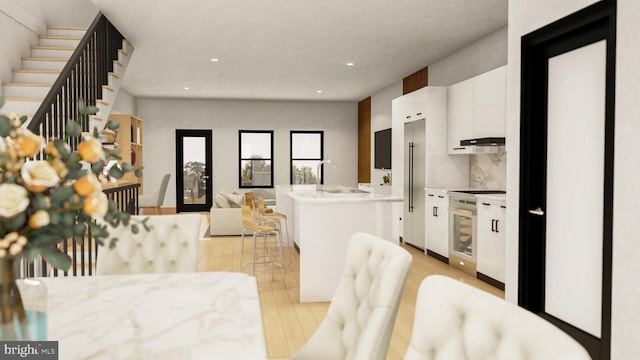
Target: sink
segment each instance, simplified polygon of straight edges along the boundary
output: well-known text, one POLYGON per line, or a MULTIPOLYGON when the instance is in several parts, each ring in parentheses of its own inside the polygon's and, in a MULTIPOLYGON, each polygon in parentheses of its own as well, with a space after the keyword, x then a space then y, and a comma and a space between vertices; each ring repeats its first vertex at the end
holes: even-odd
POLYGON ((337 188, 333 189, 320 189, 319 191, 330 193, 350 193, 357 194, 364 193, 368 193, 367 191, 359 190, 361 189, 349 188, 337 188))

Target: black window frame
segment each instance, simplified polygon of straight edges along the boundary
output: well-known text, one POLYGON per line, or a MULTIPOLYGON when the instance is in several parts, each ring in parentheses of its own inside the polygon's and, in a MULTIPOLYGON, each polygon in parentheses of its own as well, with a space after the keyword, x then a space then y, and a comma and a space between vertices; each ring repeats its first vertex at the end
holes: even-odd
POLYGON ((238 165, 238 182, 239 188, 243 189, 252 188, 274 188, 274 130, 238 130, 238 156, 239 160, 238 165), (257 185, 253 184, 249 185, 243 185, 242 176, 243 167, 242 166, 243 161, 253 161, 255 160, 265 160, 270 161, 271 165, 270 176, 270 184, 266 185, 257 185), (270 134, 270 158, 242 158, 242 140, 243 134, 270 134))
MULTIPOLYGON (((293 167, 294 161, 301 161, 299 160, 308 161, 324 161, 324 131, 320 130, 290 130, 290 164, 289 168, 290 172, 290 184, 294 184, 294 176, 293 167), (294 158, 293 149, 293 139, 295 134, 320 134, 320 158, 294 158)), ((324 184, 324 176, 320 176, 320 174, 316 174, 320 177, 320 184, 324 184)), ((322 165, 321 173, 325 172, 324 171, 324 165, 322 165)))

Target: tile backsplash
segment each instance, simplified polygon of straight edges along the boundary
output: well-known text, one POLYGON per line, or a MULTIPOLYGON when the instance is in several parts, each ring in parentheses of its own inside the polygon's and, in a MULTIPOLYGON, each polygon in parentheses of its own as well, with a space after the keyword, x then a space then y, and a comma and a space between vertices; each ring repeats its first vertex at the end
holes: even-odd
POLYGON ((469 180, 471 188, 484 189, 495 189, 506 190, 506 152, 504 151, 504 147, 500 147, 499 153, 489 154, 478 154, 470 155, 470 169, 469 180))

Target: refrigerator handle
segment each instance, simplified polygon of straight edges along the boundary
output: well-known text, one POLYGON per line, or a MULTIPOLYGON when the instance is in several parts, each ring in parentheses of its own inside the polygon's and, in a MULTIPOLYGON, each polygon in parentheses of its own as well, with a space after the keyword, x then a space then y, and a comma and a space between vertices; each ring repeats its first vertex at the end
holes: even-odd
POLYGON ((410 142, 409 145, 409 202, 409 213, 413 212, 413 159, 413 154, 414 146, 413 142, 410 142))

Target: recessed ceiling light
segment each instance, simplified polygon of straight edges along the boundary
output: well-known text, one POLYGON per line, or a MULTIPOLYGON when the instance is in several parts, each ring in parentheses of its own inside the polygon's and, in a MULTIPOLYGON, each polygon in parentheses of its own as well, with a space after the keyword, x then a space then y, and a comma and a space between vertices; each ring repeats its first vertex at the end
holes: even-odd
POLYGON ((316 90, 317 93, 321 93, 324 91, 320 90, 316 90))
POLYGON ((182 88, 185 90, 189 90, 191 88, 187 87, 182 88))
POLYGON ((354 63, 352 62, 347 62, 346 65, 349 66, 354 66, 354 63))
POLYGON ((217 62, 220 60, 216 58, 211 58, 210 61, 213 62, 217 62))

